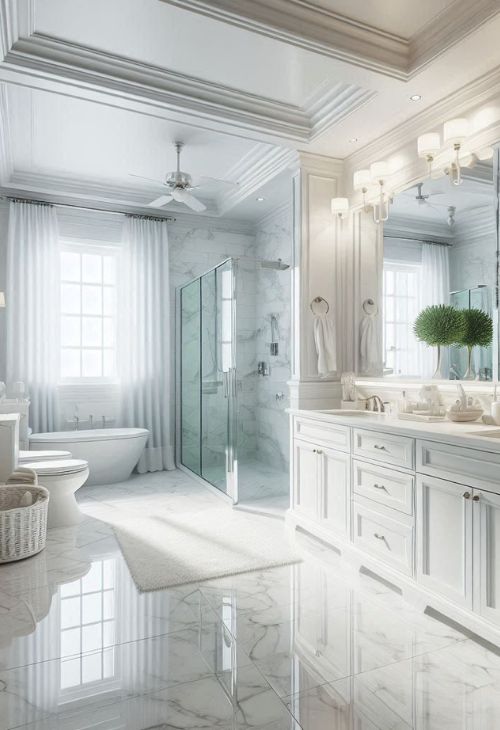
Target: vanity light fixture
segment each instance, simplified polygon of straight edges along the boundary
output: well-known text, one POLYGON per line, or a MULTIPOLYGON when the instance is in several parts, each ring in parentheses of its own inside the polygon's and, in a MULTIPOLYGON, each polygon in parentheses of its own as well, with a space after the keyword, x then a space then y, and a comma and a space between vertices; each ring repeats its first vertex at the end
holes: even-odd
POLYGON ((384 185, 389 173, 389 168, 386 161, 378 161, 371 164, 369 171, 371 183, 377 183, 379 187, 379 202, 373 205, 373 214, 375 223, 378 223, 387 221, 389 216, 389 206, 390 200, 384 190, 384 185))
POLYGON ((6 307, 5 296, 4 292, 2 291, 0 291, 0 308, 4 308, 6 307))
POLYGON ((439 133, 430 132, 419 136, 417 140, 417 144, 418 156, 426 160, 428 164, 428 169, 429 177, 431 176, 432 166, 435 156, 441 150, 441 141, 439 133))
POLYGON ((463 181, 461 173, 461 168, 459 156, 462 145, 468 134, 469 128, 468 120, 464 118, 455 118, 444 123, 443 130, 444 144, 452 145, 455 153, 455 158, 451 165, 449 172, 451 182, 456 186, 460 185, 463 181))
POLYGON ((332 198, 331 203, 331 208, 332 214, 337 215, 338 218, 342 220, 345 216, 345 215, 349 210, 349 202, 347 198, 343 197, 336 198, 332 198))
POLYGON ((363 197, 363 209, 367 212, 366 194, 369 186, 371 182, 370 169, 363 169, 353 172, 353 187, 356 192, 361 192, 363 197))
POLYGON ((492 147, 486 147, 479 150, 475 153, 477 158, 481 161, 484 161, 492 159, 494 154, 494 151, 492 147))

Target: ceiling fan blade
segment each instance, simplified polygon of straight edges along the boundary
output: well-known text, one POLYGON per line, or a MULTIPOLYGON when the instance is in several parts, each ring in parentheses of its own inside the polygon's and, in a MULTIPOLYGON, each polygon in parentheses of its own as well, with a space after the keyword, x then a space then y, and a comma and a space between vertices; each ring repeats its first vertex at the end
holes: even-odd
POLYGON ((169 194, 167 195, 163 195, 154 200, 148 204, 149 207, 158 208, 162 207, 168 203, 173 199, 173 195, 169 194))
POLYGON ((182 189, 178 189, 173 191, 173 195, 176 201, 181 202, 185 204, 194 211, 199 212, 206 210, 206 206, 200 201, 187 191, 182 189))
POLYGON ((154 179, 153 179, 139 175, 129 173, 129 177, 130 176, 151 182, 152 182, 159 185, 164 185, 164 182, 160 180, 154 179))

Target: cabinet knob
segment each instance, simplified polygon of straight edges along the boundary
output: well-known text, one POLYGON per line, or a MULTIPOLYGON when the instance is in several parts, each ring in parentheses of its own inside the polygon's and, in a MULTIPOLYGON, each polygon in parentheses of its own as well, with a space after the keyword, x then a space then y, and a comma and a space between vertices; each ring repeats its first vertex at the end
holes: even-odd
POLYGON ((466 492, 463 494, 463 498, 469 500, 471 496, 470 492, 466 492))
POLYGON ((480 500, 480 495, 474 495, 473 497, 473 501, 475 502, 479 502, 480 500))
POLYGON ((317 450, 318 455, 319 454, 322 454, 323 453, 322 450, 317 450))

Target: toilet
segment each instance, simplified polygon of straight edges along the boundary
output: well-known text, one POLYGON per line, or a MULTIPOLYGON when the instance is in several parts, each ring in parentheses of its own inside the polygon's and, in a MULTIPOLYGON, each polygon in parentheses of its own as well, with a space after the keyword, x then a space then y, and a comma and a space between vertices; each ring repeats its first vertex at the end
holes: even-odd
POLYGON ((17 463, 21 466, 28 462, 36 462, 54 460, 71 459, 72 455, 70 451, 57 450, 29 451, 19 450, 17 463))
MULTIPOLYGON (((62 457, 58 458, 46 458, 42 460, 20 461, 16 473, 33 470, 38 478, 38 482, 49 490, 50 496, 48 510, 47 526, 50 528, 71 526, 80 523, 83 517, 75 498, 75 492, 87 481, 89 474, 88 462, 84 460, 62 457)), ((25 452, 33 455, 38 452, 25 452)))

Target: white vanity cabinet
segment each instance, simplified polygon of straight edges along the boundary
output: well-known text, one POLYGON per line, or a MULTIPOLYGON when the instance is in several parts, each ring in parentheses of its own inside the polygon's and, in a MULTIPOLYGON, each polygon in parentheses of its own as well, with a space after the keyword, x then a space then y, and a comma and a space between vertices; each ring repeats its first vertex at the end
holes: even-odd
POLYGON ((428 476, 417 475, 417 543, 416 547, 417 563, 417 581, 431 590, 448 598, 458 605, 472 609, 472 490, 462 485, 428 476))
POLYGON ((394 424, 385 433, 382 420, 379 427, 363 427, 369 420, 351 416, 330 421, 323 416, 310 417, 301 411, 300 416, 292 415, 293 452, 293 499, 288 521, 329 542, 355 565, 365 567, 402 590, 488 639, 500 645, 500 450, 468 440, 463 444, 440 438, 440 430, 413 431, 404 425, 400 436, 394 424))
POLYGON ((297 419, 294 430, 293 453, 293 510, 307 519, 314 521, 319 528, 335 533, 345 539, 349 538, 350 524, 351 488, 350 438, 349 429, 345 427, 321 430, 316 423, 311 423, 304 419, 297 419))

